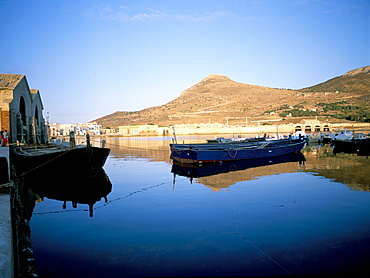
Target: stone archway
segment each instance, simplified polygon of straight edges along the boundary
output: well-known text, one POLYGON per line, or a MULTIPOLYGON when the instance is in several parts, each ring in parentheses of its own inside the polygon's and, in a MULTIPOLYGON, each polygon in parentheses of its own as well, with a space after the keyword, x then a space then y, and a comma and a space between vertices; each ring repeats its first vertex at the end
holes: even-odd
POLYGON ((22 95, 20 98, 19 111, 21 116, 22 126, 25 126, 26 124, 26 118, 27 120, 26 113, 26 104, 24 99, 22 95))

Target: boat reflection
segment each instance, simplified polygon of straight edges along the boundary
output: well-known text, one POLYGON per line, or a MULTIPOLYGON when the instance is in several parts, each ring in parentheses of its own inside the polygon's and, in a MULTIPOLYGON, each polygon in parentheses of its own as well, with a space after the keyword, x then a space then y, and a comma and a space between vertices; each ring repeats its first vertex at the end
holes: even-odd
POLYGON ((98 169, 100 170, 75 173, 52 178, 47 176, 34 180, 28 179, 24 181, 24 185, 28 187, 31 191, 42 199, 45 197, 49 199, 59 200, 63 202, 62 207, 64 210, 67 206, 67 202, 71 202, 73 208, 77 208, 77 204, 87 204, 89 207, 89 213, 90 217, 93 217, 94 204, 104 198, 105 202, 108 202, 107 196, 112 190, 112 185, 107 175, 103 169, 98 169))
POLYGON ((279 156, 255 159, 243 160, 230 162, 226 162, 219 164, 207 164, 203 165, 191 164, 182 164, 178 162, 174 162, 172 168, 171 172, 176 175, 188 177, 190 178, 192 183, 193 178, 198 178, 236 171, 245 170, 251 168, 255 168, 265 166, 290 162, 298 162, 303 164, 305 160, 304 155, 300 152, 296 154, 291 154, 279 156))

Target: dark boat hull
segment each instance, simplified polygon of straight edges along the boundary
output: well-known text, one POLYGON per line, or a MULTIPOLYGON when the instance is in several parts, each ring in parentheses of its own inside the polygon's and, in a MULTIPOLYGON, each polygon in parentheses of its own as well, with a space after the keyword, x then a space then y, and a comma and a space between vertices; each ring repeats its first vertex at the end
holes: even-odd
POLYGON ((275 141, 267 141, 254 143, 238 144, 198 144, 194 145, 188 144, 170 144, 172 158, 176 161, 183 163, 211 163, 221 161, 231 161, 249 159, 253 159, 277 156, 284 155, 301 151, 306 144, 306 140, 277 140, 275 141))
POLYGON ((334 147, 334 152, 337 153, 343 152, 348 153, 356 153, 359 155, 369 156, 370 154, 370 139, 368 138, 366 139, 354 139, 346 141, 337 140, 333 140, 332 143, 334 147))
POLYGON ((61 171, 64 173, 68 173, 68 171, 79 169, 83 170, 90 169, 95 170, 103 167, 110 152, 110 149, 106 148, 102 148, 92 147, 89 149, 85 147, 72 149, 67 149, 56 152, 47 152, 47 149, 43 154, 37 155, 27 155, 20 152, 19 147, 13 145, 10 149, 10 159, 16 173, 26 175, 26 174, 34 176, 46 172, 54 172, 60 175, 61 171))

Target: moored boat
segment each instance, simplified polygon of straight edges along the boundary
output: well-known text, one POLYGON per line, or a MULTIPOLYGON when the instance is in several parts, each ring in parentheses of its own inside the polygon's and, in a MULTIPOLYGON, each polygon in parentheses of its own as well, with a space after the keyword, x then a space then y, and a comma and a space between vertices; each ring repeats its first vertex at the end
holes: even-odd
POLYGON ((298 152, 304 148, 306 144, 306 140, 294 140, 286 139, 284 140, 278 140, 254 142, 234 143, 229 144, 225 143, 219 144, 170 144, 171 156, 174 160, 183 163, 212 163, 222 161, 229 161, 260 158, 278 156, 298 152))
POLYGON ((345 130, 340 131, 336 131, 333 136, 331 140, 331 142, 336 141, 348 141, 352 139, 353 137, 353 133, 350 131, 345 129, 345 130))
POLYGON ((358 155, 362 155, 369 156, 370 154, 370 138, 356 137, 351 138, 353 139, 345 140, 334 140, 333 139, 332 144, 334 147, 334 153, 338 153, 342 152, 347 153, 357 153, 358 155))
POLYGON ((92 147, 88 141, 88 144, 84 146, 75 146, 72 148, 61 145, 48 144, 42 145, 14 145, 10 147, 10 159, 16 173, 18 174, 34 176, 48 172, 48 173, 53 172, 59 176, 61 172, 66 173, 76 169, 87 170, 85 169, 97 170, 101 169, 104 165, 110 152, 109 148, 92 147))

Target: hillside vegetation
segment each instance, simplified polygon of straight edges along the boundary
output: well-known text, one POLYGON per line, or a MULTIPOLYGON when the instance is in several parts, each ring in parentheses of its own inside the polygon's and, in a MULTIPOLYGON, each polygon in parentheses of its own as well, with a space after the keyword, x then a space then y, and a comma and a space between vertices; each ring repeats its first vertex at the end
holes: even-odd
POLYGON ((343 75, 314 86, 298 90, 278 89, 235 82, 226 76, 215 74, 210 75, 191 87, 182 92, 179 97, 168 103, 160 106, 152 107, 140 111, 130 112, 118 112, 93 120, 105 127, 116 128, 121 125, 148 124, 168 125, 179 124, 216 122, 220 123, 233 122, 245 122, 246 117, 250 120, 272 117, 271 115, 292 119, 293 117, 310 116, 323 116, 351 120, 370 121, 370 66, 347 72, 343 75))

